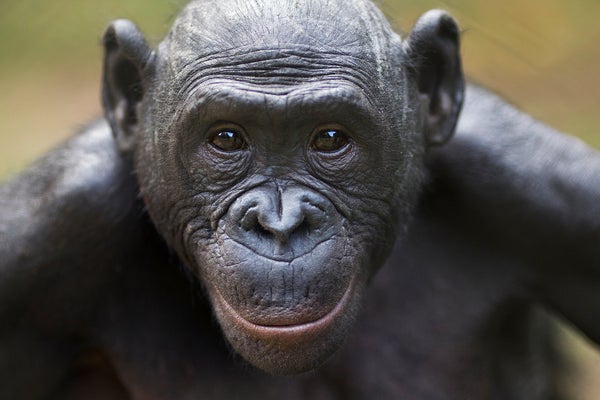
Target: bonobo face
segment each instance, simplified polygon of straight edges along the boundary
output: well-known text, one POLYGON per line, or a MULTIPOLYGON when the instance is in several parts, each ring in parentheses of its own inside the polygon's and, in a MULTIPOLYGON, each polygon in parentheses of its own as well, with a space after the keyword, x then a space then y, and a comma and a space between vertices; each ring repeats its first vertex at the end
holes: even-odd
MULTIPOLYGON (((213 75, 191 90, 181 112, 157 145, 147 143, 150 153, 139 153, 140 163, 148 163, 146 157, 159 158, 158 165, 170 162, 169 175, 158 178, 140 173, 150 213, 171 217, 164 223, 165 229, 180 228, 168 236, 192 270, 205 283, 222 327, 232 345, 246 358, 264 370, 280 372, 296 372, 312 368, 337 347, 354 315, 368 276, 378 267, 393 240, 397 217, 396 179, 405 144, 388 140, 389 130, 382 122, 376 110, 357 85, 337 76, 324 76, 317 82, 299 82, 292 85, 272 85, 270 77, 263 83, 242 82, 213 75), (162 180, 169 189, 154 185, 162 180), (176 154, 176 162, 168 161, 176 154)), ((278 74, 276 63, 269 59, 264 67, 278 74)))
POLYGON ((268 370, 296 371, 311 367, 328 353, 321 348, 333 348, 339 331, 348 325, 372 263, 377 265, 379 254, 387 249, 389 238, 379 236, 389 230, 385 225, 394 220, 391 191, 382 188, 389 187, 388 176, 394 174, 393 163, 387 163, 372 132, 382 129, 360 91, 348 82, 331 82, 324 77, 321 81, 280 88, 269 85, 253 85, 218 79, 212 84, 205 82, 194 95, 193 106, 181 118, 175 131, 187 133, 179 146, 187 187, 193 190, 181 194, 187 200, 201 195, 205 200, 196 202, 198 215, 185 216, 187 232, 183 232, 185 250, 189 263, 206 284, 221 323, 231 343, 248 359, 268 370), (296 365, 314 347, 320 350, 296 365), (369 179, 369 171, 378 171, 373 178, 369 179))
POLYGON ((435 115, 426 109, 445 110, 445 103, 431 94, 437 91, 420 82, 415 60, 407 60, 408 51, 371 4, 364 1, 244 2, 232 0, 219 3, 199 1, 190 4, 176 22, 169 36, 152 55, 133 26, 119 21, 106 34, 104 105, 122 150, 134 152, 136 171, 145 203, 158 230, 205 287, 225 335, 235 350, 256 366, 272 373, 285 374, 302 372, 320 365, 341 343, 354 319, 368 280, 384 260, 395 239, 398 223, 405 224, 419 192, 428 123, 435 115))

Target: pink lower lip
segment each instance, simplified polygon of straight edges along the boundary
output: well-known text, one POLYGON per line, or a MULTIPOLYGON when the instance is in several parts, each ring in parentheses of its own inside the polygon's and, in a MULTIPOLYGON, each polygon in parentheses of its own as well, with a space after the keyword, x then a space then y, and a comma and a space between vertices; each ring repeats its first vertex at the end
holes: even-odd
POLYGON ((261 325, 253 323, 240 316, 225 300, 221 295, 218 289, 214 289, 216 299, 226 311, 229 315, 233 317, 236 323, 246 331, 252 332, 261 336, 295 336, 300 334, 304 334, 308 332, 316 332, 328 326, 334 321, 336 316, 345 308, 351 297, 352 290, 354 285, 354 278, 350 283, 344 294, 336 306, 325 315, 311 322, 294 325, 284 325, 280 326, 274 325, 261 325))

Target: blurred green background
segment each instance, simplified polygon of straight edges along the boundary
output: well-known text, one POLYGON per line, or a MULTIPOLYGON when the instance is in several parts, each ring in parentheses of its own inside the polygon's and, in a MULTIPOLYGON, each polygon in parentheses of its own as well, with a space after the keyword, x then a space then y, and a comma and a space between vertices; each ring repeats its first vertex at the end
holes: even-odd
MULTIPOLYGON (((184 2, 179 0, 105 0, 101 2, 89 0, 0 0, 0 180, 16 172, 86 122, 100 115, 99 90, 101 55, 100 39, 104 28, 111 19, 130 18, 140 26, 151 42, 157 43, 184 2)), ((470 79, 491 88, 536 117, 559 129, 576 135, 595 147, 600 147, 600 0, 506 0, 502 1, 462 0, 387 0, 379 3, 399 31, 407 32, 420 14, 431 8, 446 8, 458 19, 463 29, 463 54, 465 70, 470 79)), ((571 362, 565 384, 577 399, 600 399, 600 356, 568 329, 562 329, 571 362)))

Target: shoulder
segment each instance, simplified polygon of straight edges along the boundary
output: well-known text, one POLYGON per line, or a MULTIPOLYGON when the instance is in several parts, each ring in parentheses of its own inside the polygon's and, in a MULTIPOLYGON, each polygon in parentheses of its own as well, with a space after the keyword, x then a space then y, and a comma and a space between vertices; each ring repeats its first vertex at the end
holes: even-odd
POLYGON ((130 162, 117 151, 109 127, 103 119, 93 123, 45 155, 20 174, 9 180, 0 187, 0 219, 4 221, 21 216, 33 218, 38 210, 73 205, 74 201, 98 203, 120 188, 119 184, 130 180, 131 171, 130 162))
POLYGON ((67 242, 74 240, 89 240, 90 235, 100 236, 129 215, 136 206, 137 188, 129 161, 120 154, 116 148, 108 125, 103 121, 97 121, 48 153, 23 172, 3 184, 0 188, 0 251, 5 265, 26 263, 24 255, 28 258, 41 251, 58 252, 63 242, 67 248, 67 242))
POLYGON ((96 121, 45 155, 20 174, 9 180, 0 187, 0 199, 4 204, 17 201, 44 203, 53 202, 62 196, 83 190, 92 189, 97 185, 102 186, 115 173, 115 168, 119 162, 119 156, 113 143, 108 125, 103 121, 96 121))
POLYGON ((598 223, 593 216, 600 213, 600 153, 576 138, 559 132, 529 116, 495 95, 481 88, 470 86, 467 91, 465 106, 453 138, 445 145, 431 150, 427 156, 428 183, 422 199, 423 209, 437 215, 450 216, 453 229, 466 228, 470 222, 474 232, 481 232, 485 225, 494 236, 501 235, 504 242, 513 237, 517 246, 523 237, 545 237, 551 234, 566 240, 565 234, 572 231, 597 230, 598 223))
POLYGON ((470 182, 477 185, 488 182, 497 182, 500 178, 513 179, 515 184, 521 181, 531 183, 526 178, 550 176, 550 171, 567 168, 575 163, 579 165, 585 160, 597 160, 598 153, 578 139, 559 132, 523 112, 500 97, 478 86, 469 85, 466 92, 465 103, 453 138, 444 146, 432 150, 429 155, 428 166, 434 176, 457 179, 466 184, 470 182))

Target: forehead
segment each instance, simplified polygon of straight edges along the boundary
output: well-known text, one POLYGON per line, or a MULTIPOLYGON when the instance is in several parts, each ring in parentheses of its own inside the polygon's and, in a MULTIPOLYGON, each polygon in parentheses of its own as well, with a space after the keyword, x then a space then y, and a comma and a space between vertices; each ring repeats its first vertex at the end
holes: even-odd
MULTIPOLYGON (((162 109, 162 117, 176 119, 208 82, 222 82, 225 89, 233 82, 241 83, 250 90, 259 87, 262 92, 283 93, 308 83, 326 83, 330 87, 353 86, 375 110, 383 110, 391 104, 403 104, 402 99, 393 97, 400 91, 389 90, 390 82, 397 82, 400 69, 398 53, 401 41, 375 6, 366 0, 196 0, 189 4, 178 18, 169 34, 157 49, 157 77, 154 81, 154 103, 162 109)), ((306 100, 313 96, 301 96, 306 100)), ((322 93, 334 93, 327 90, 322 93)))
POLYGON ((370 1, 364 0, 198 0, 190 2, 174 23, 170 36, 177 41, 188 38, 187 48, 193 47, 197 44, 212 50, 223 50, 233 47, 244 47, 250 45, 257 47, 278 47, 293 44, 302 44, 313 47, 333 48, 359 51, 368 48, 379 48, 377 44, 390 28, 387 22, 380 12, 370 1))
POLYGON ((262 56, 278 59, 278 55, 274 51, 279 50, 283 56, 289 56, 285 62, 291 65, 299 64, 304 60, 311 63, 310 56, 320 60, 320 54, 330 59, 338 58, 353 58, 352 63, 360 63, 380 70, 385 63, 391 35, 395 35, 386 20, 371 2, 363 0, 222 0, 218 1, 197 0, 190 3, 176 20, 168 36, 159 48, 162 57, 167 58, 171 68, 180 69, 197 60, 214 60, 221 56, 228 57, 232 63, 245 62, 248 54, 251 62, 263 50, 262 56))
POLYGON ((182 99, 205 81, 216 78, 241 81, 249 84, 270 86, 275 88, 322 80, 347 81, 362 89, 369 98, 373 95, 389 63, 388 50, 390 38, 395 35, 379 11, 371 2, 362 0, 222 0, 218 1, 197 0, 190 3, 176 20, 171 31, 159 48, 159 58, 162 62, 161 72, 165 82, 171 82, 182 99))

